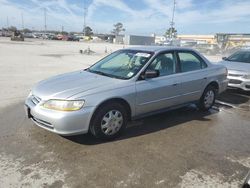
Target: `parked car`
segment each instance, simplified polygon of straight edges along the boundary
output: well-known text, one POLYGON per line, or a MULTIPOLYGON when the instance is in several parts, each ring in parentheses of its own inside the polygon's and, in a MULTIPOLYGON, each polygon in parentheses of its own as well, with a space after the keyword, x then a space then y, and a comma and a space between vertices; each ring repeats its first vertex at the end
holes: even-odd
POLYGON ((60 34, 57 35, 57 40, 63 40, 64 35, 60 34))
POLYGON ((67 41, 79 41, 80 39, 73 35, 63 35, 62 40, 67 41))
POLYGON ((197 45, 197 41, 181 41, 180 46, 183 47, 188 48, 192 48, 196 46, 197 45))
POLYGON ((228 71, 229 87, 242 89, 246 91, 250 91, 250 50, 240 50, 227 57, 223 57, 223 61, 220 63, 222 64, 228 68, 228 71))
POLYGON ((57 35, 53 34, 50 34, 48 38, 50 40, 58 40, 57 35))
POLYGON ((31 33, 25 33, 23 34, 24 38, 34 38, 33 34, 31 33))
POLYGON ((201 53, 208 55, 215 55, 220 53, 221 51, 220 47, 216 44, 197 44, 195 47, 195 49, 201 53))
POLYGON ((80 39, 74 35, 68 35, 68 41, 78 41, 79 43, 80 39))
POLYGON ((162 41, 164 42, 160 45, 169 46, 176 46, 174 47, 180 46, 180 40, 176 39, 167 39, 166 41, 162 41))
POLYGON ((62 39, 60 40, 67 41, 69 37, 67 36, 69 35, 62 35, 62 39))
POLYGON ((136 47, 117 51, 109 55, 87 69, 57 76, 48 79, 40 82, 34 86, 26 100, 25 104, 28 117, 32 120, 39 126, 52 132, 62 135, 72 135, 90 132, 97 138, 107 139, 111 139, 119 135, 126 127, 128 121, 172 109, 181 107, 191 103, 196 103, 203 110, 209 110, 213 105, 217 94, 223 92, 227 87, 227 70, 223 65, 213 64, 209 62, 206 58, 194 50, 182 48, 152 47, 136 47))

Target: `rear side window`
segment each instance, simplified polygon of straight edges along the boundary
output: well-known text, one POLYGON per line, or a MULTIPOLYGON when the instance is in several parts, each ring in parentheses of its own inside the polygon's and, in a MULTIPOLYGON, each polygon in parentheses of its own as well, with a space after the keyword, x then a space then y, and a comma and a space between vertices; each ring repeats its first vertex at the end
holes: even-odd
POLYGON ((188 72, 197 70, 202 69, 206 67, 207 67, 206 63, 200 58, 196 55, 190 52, 179 52, 178 55, 179 56, 181 72, 188 72))

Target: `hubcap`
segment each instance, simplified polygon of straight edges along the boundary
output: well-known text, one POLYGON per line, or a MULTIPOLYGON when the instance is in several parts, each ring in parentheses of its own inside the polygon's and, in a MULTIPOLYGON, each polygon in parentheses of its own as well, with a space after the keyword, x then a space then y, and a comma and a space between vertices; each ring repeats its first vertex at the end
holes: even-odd
POLYGON ((204 99, 204 104, 206 108, 210 108, 213 104, 215 96, 215 93, 211 90, 207 92, 204 99))
POLYGON ((116 110, 112 110, 108 112, 107 112, 102 119, 101 124, 101 128, 104 134, 108 135, 112 135, 118 132, 120 129, 123 123, 123 117, 120 111, 116 110))

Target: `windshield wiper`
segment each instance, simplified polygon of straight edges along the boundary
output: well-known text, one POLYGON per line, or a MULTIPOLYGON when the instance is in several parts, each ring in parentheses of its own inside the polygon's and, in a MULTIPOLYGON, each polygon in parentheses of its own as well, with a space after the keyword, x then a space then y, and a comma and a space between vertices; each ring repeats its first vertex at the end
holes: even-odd
POLYGON ((115 75, 110 74, 102 72, 103 71, 90 70, 92 69, 87 69, 88 72, 89 70, 89 72, 101 75, 113 78, 124 79, 126 78, 122 77, 115 75))
POLYGON ((107 74, 103 72, 94 70, 87 69, 87 71, 92 72, 90 73, 95 73, 101 75, 107 76, 107 74))

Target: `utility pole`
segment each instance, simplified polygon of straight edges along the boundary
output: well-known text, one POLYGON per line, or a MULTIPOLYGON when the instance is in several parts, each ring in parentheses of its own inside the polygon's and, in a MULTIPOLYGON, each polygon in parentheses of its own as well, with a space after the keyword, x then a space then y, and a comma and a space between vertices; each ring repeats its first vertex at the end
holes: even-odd
POLYGON ((23 13, 21 13, 21 18, 22 26, 22 30, 24 30, 24 24, 23 13))
POLYGON ((84 0, 84 30, 83 28, 84 34, 84 38, 86 35, 86 19, 88 8, 87 10, 86 0, 84 0))
POLYGON ((6 19, 7 23, 6 21, 7 25, 7 28, 9 28, 9 19, 7 15, 7 21, 6 19))
POLYGON ((61 29, 62 31, 62 35, 64 31, 64 26, 63 25, 61 29))
POLYGON ((47 14, 46 16, 47 12, 46 8, 44 8, 44 36, 46 34, 47 30, 47 14))
POLYGON ((170 39, 172 40, 173 39, 173 35, 174 25, 175 24, 174 21, 175 14, 176 4, 176 0, 174 0, 173 10, 172 14, 172 18, 170 24, 170 29, 171 27, 170 34, 170 39))

